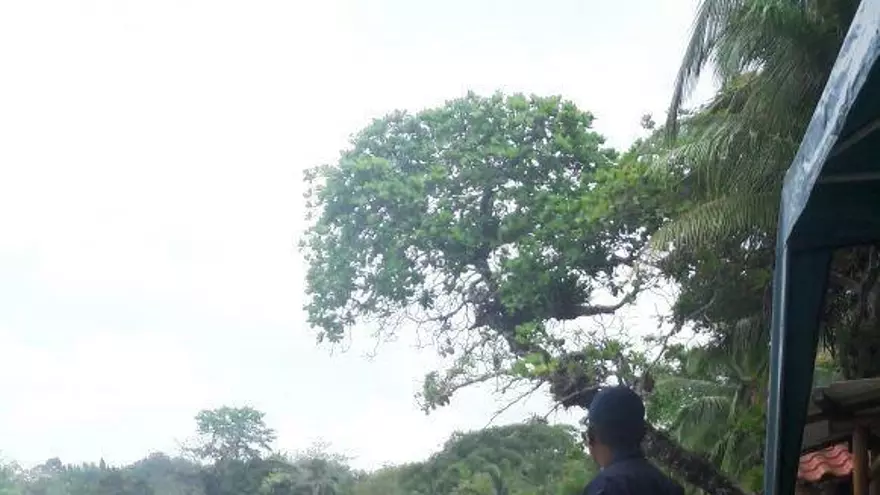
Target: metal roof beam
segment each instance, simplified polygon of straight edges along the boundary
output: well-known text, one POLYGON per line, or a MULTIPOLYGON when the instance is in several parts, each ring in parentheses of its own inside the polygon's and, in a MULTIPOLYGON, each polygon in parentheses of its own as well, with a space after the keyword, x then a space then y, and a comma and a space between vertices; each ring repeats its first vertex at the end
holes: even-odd
POLYGON ((817 183, 821 185, 826 184, 852 183, 861 182, 880 181, 880 172, 865 172, 863 173, 841 174, 833 174, 819 177, 817 183))
POLYGON ((877 130, 880 129, 880 117, 870 122, 851 134, 846 138, 838 142, 829 155, 826 161, 834 158, 872 134, 877 130))

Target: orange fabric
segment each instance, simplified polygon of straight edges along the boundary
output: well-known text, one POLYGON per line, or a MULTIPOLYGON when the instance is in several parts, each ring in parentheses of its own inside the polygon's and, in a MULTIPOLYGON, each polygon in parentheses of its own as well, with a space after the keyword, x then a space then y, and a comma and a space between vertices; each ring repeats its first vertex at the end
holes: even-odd
POLYGON ((797 478, 800 480, 810 482, 816 482, 826 476, 835 477, 842 477, 849 476, 853 470, 852 454, 849 452, 846 444, 839 444, 817 451, 802 455, 800 459, 797 478))

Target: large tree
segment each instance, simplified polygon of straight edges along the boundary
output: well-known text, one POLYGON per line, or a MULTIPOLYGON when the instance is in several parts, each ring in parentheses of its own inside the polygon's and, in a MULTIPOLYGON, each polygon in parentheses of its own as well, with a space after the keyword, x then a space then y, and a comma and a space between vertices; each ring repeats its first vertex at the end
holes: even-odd
MULTIPOLYGON (((650 234, 668 215, 663 175, 647 174, 645 161, 636 159, 618 167, 616 154, 602 147, 602 138, 591 130, 592 116, 562 98, 470 95, 415 114, 398 112, 377 120, 357 135, 337 163, 309 171, 309 207, 315 221, 302 243, 309 265, 307 280, 309 322, 319 329, 319 338, 338 343, 354 325, 373 324, 379 332, 427 330, 440 352, 450 357, 450 368, 427 376, 424 397, 428 408, 447 403, 452 393, 463 386, 504 376, 553 381, 556 398, 567 406, 584 406, 610 373, 600 361, 585 360, 583 318, 612 313, 632 301, 650 282, 650 272, 638 260, 650 234)), ((687 453, 661 431, 651 428, 646 443, 648 453, 690 482, 713 493, 736 493, 740 490, 702 457, 687 453)))
POLYGON ((224 406, 216 409, 200 411, 196 417, 198 439, 195 445, 186 449, 198 459, 206 459, 218 463, 234 461, 245 462, 257 459, 271 450, 271 444, 275 439, 275 432, 265 424, 264 413, 250 407, 241 407, 237 408, 224 406))

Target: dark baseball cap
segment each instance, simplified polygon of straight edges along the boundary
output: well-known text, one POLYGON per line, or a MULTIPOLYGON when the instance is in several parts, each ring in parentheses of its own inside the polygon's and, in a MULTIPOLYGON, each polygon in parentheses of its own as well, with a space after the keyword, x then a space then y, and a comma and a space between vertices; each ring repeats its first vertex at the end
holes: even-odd
POLYGON ((645 422, 645 407, 641 398, 630 388, 622 386, 614 386, 605 388, 598 392, 593 399, 589 407, 588 422, 602 442, 610 446, 628 446, 639 443, 644 436, 645 422))

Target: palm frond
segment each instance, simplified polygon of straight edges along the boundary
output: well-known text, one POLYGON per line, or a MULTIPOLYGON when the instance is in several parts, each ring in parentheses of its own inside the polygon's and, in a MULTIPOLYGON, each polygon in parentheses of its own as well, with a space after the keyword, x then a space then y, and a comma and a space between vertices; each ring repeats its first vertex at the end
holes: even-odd
POLYGON ((760 462, 760 444, 755 443, 755 436, 737 427, 728 429, 721 440, 716 444, 710 453, 710 458, 719 465, 726 472, 735 475, 740 475, 756 464, 760 462))
POLYGON ((730 405, 730 398, 720 395, 701 396, 683 403, 673 420, 669 430, 675 437, 680 442, 685 446, 696 451, 705 452, 709 450, 720 440, 727 428, 727 415, 730 405))
POLYGON ((667 117, 666 128, 671 138, 676 138, 678 131, 678 119, 684 98, 688 95, 699 78, 732 12, 742 4, 744 0, 703 0, 698 8, 691 35, 685 51, 682 63, 677 74, 672 98, 667 117))
POLYGON ((734 392, 736 388, 729 385, 720 383, 716 381, 690 378, 681 376, 671 376, 658 379, 655 384, 655 388, 659 390, 682 391, 688 392, 698 396, 717 396, 726 395, 734 392))
POLYGON ((755 194, 736 194, 726 195, 699 205, 685 213, 673 222, 667 224, 658 230, 652 238, 651 243, 656 250, 664 251, 671 245, 676 248, 685 248, 697 245, 709 245, 713 242, 734 238, 744 233, 756 231, 772 231, 775 227, 778 208, 779 193, 775 192, 755 194))
POLYGON ((682 406, 673 422, 673 428, 690 427, 695 427, 699 425, 716 424, 724 423, 727 417, 727 413, 731 404, 731 397, 722 395, 706 395, 694 399, 688 403, 682 406))

